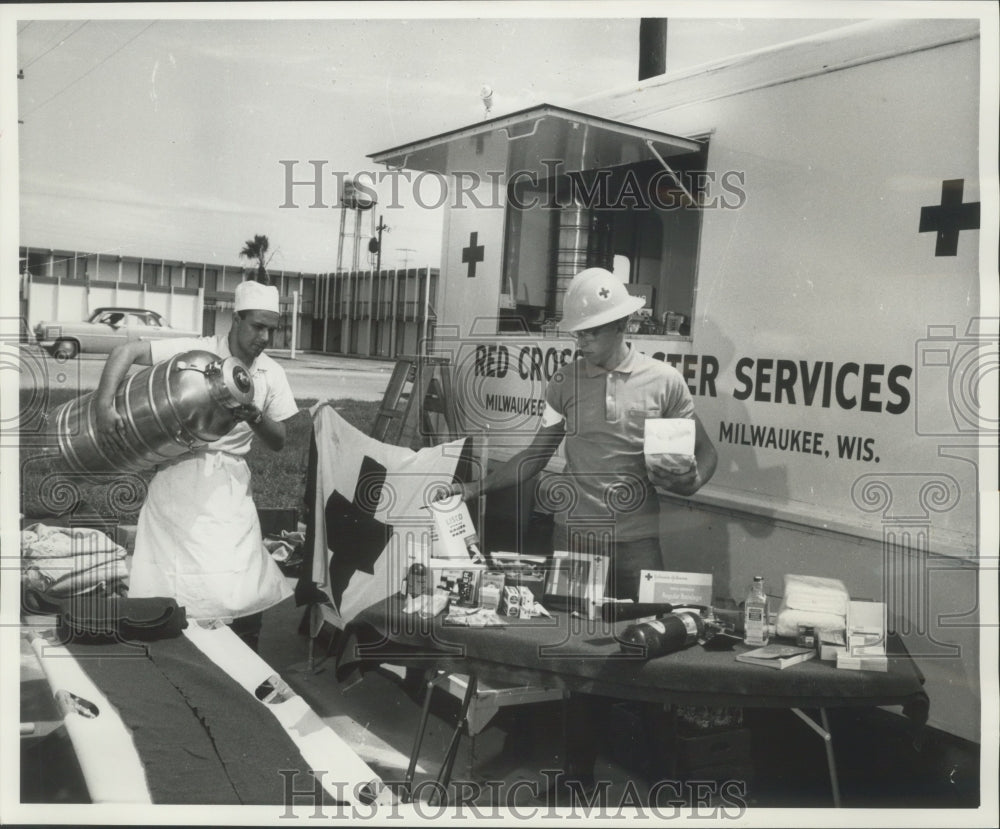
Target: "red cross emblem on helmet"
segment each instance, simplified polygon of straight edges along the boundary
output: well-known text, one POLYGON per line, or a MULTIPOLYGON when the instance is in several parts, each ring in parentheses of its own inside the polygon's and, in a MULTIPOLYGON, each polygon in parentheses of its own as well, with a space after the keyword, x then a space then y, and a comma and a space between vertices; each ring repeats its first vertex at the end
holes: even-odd
POLYGON ((645 305, 645 299, 631 295, 626 287, 616 275, 604 268, 587 268, 573 278, 565 294, 562 305, 562 319, 559 325, 561 330, 571 332, 599 326, 629 316, 645 305))

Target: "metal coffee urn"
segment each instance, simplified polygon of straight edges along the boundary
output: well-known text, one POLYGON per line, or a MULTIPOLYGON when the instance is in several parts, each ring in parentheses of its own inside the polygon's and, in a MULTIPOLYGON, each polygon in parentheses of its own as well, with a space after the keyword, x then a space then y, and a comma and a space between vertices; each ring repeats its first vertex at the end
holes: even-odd
POLYGON ((49 419, 49 432, 56 439, 63 458, 74 471, 83 472, 144 470, 186 454, 227 434, 238 423, 229 410, 253 401, 253 382, 247 367, 236 357, 221 358, 207 351, 193 350, 133 373, 122 382, 115 394, 115 408, 125 421, 124 447, 97 436, 94 391, 57 407, 49 419))

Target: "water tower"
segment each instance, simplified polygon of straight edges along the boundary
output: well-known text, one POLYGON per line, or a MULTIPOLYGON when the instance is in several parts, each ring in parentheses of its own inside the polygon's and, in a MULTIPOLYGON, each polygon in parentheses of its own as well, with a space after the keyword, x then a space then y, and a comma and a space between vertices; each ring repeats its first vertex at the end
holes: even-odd
POLYGON ((363 214, 368 212, 370 220, 370 231, 364 235, 366 239, 376 236, 374 207, 377 203, 377 196, 369 185, 359 185, 355 175, 354 179, 345 180, 340 201, 341 212, 337 256, 337 272, 343 271, 343 253, 346 238, 350 237, 352 249, 351 271, 357 271, 359 266, 361 245, 363 214), (353 231, 348 231, 348 212, 353 213, 353 231))

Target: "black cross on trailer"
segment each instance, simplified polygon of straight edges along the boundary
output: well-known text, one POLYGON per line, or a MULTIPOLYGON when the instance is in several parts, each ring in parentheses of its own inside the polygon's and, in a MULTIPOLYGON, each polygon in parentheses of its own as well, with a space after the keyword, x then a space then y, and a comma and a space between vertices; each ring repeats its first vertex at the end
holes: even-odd
POLYGON ((937 231, 935 256, 956 256, 960 230, 980 229, 980 202, 962 203, 964 187, 964 179, 943 180, 940 206, 922 206, 918 233, 937 231))
POLYGON ((468 264, 467 278, 474 278, 476 275, 476 263, 484 261, 484 246, 478 244, 478 232, 472 232, 470 235, 469 245, 462 250, 462 257, 461 261, 468 264))

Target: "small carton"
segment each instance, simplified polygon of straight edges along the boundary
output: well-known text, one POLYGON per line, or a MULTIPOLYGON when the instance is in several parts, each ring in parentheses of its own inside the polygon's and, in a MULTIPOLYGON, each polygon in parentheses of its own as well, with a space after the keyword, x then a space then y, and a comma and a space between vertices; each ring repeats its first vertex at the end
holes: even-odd
POLYGON ((479 606, 488 610, 498 610, 501 600, 501 594, 505 584, 505 577, 502 572, 490 571, 485 571, 481 577, 478 599, 479 606))
POLYGON ((849 604, 847 619, 847 651, 852 656, 878 656, 885 655, 886 639, 886 605, 882 602, 852 600, 849 604))
POLYGON ((840 654, 847 654, 847 646, 830 643, 820 642, 820 659, 824 661, 834 661, 839 659, 840 654))
POLYGON ((521 601, 522 595, 519 587, 512 585, 505 585, 501 592, 501 599, 499 611, 501 614, 511 617, 519 617, 521 614, 521 601))
POLYGON ((888 672, 888 657, 885 655, 852 655, 842 651, 837 654, 837 668, 850 670, 869 671, 888 672))
POLYGON ((535 603, 534 595, 530 588, 522 585, 518 587, 520 594, 520 616, 523 618, 529 618, 534 615, 535 603))

